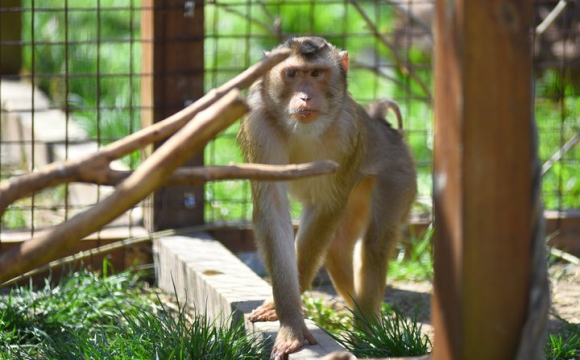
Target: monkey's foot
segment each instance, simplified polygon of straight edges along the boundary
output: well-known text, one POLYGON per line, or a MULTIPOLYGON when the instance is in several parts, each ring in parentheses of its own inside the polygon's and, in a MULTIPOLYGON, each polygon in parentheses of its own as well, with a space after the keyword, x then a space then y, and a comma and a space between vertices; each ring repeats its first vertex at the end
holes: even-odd
POLYGON ((278 360, 283 360, 288 358, 288 354, 295 352, 301 348, 304 344, 306 342, 311 345, 317 344, 317 342, 304 324, 300 329, 293 329, 288 326, 281 325, 272 352, 271 359, 278 360))
POLYGON ((279 319, 276 313, 275 306, 273 300, 266 300, 262 305, 257 308, 253 310, 248 319, 252 322, 256 322, 275 321, 279 319))

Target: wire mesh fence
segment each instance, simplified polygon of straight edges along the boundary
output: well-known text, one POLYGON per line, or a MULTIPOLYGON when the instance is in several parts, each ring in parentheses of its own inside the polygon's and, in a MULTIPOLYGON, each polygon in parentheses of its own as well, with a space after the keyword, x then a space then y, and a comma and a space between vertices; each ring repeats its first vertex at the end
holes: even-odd
MULTIPOLYGON (((2 27, 0 50, 3 56, 0 100, 2 104, 2 126, 0 175, 3 180, 35 171, 54 161, 76 158, 96 151, 101 147, 133 132, 140 127, 140 17, 138 5, 130 1, 23 1, 2 1, 2 23, 13 25, 2 27)), ((43 191, 12 205, 2 217, 2 229, 30 229, 31 233, 38 229, 58 224, 97 202, 109 193, 111 189, 83 184, 70 184, 43 191)), ((118 220, 117 225, 131 226, 140 222, 141 210, 136 208, 118 220)), ((133 169, 139 163, 139 153, 117 162, 114 166, 120 169, 133 169)))
MULTIPOLYGON (((350 62, 348 75, 349 89, 356 100, 363 104, 385 97, 397 101, 403 113, 405 134, 414 151, 418 167, 420 192, 415 208, 415 213, 428 217, 430 212, 432 132, 431 92, 431 60, 432 36, 430 28, 430 19, 421 17, 424 10, 432 8, 432 1, 415 1, 411 3, 384 1, 362 1, 358 2, 340 1, 259 1, 253 2, 217 1, 206 4, 206 88, 213 87, 262 57, 263 52, 270 49, 289 37, 305 34, 321 36, 340 48, 348 50, 350 62)), ((206 185, 206 218, 210 221, 241 218, 246 220, 251 216, 250 193, 247 182, 226 182, 206 185)), ((234 140, 237 128, 233 127, 207 147, 205 158, 207 163, 223 164, 232 161, 242 161, 234 140)), ((299 214, 298 206, 294 206, 294 218, 299 214)))
MULTIPOLYGON (((417 163, 419 192, 413 214, 430 219, 432 182, 432 97, 443 94, 432 94, 432 61, 433 35, 431 30, 434 2, 430 0, 290 1, 188 1, 142 2, 138 0, 3 0, 0 6, 0 53, 2 60, 1 94, 2 114, 0 149, 0 176, 3 180, 34 171, 50 162, 81 156, 140 129, 143 112, 156 104, 142 105, 142 83, 146 78, 179 75, 146 73, 142 69, 144 45, 161 41, 188 42, 191 38, 150 39, 143 36, 143 27, 154 26, 145 14, 155 11, 177 11, 194 21, 203 21, 203 89, 207 91, 223 83, 262 57, 263 53, 291 36, 306 34, 322 36, 337 46, 348 50, 351 58, 348 79, 350 93, 363 105, 383 96, 397 101, 402 110, 405 133, 417 163), (203 20, 192 15, 202 7, 203 20)), ((579 51, 580 10, 569 3, 541 33, 534 34, 535 94, 535 112, 540 134, 540 156, 544 166, 544 200, 547 208, 560 211, 580 207, 580 150, 577 145, 580 138, 579 51)), ((2 233, 12 229, 35 230, 62 222, 104 197, 110 189, 83 184, 70 184, 38 193, 11 206, 1 219, 2 233)), ((249 185, 244 180, 207 183, 204 189, 204 216, 206 222, 249 219, 252 214, 249 185)), ((204 155, 204 164, 217 165, 243 161, 235 140, 237 126, 233 126, 208 145, 204 155)), ((535 4, 534 24, 538 25, 547 18, 559 1, 537 0, 535 4)), ((143 205, 139 205, 117 222, 124 226, 137 226, 143 223, 143 205)), ((135 153, 116 163, 120 169, 134 169, 141 162, 141 154, 135 153)), ((293 216, 298 217, 299 209, 295 204, 293 216)), ((172 206, 168 201, 159 211, 172 206)))

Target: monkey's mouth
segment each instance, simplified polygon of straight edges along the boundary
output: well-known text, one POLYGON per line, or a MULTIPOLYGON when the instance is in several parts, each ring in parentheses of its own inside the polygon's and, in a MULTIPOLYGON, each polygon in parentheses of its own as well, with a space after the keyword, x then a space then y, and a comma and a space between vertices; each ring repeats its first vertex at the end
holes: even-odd
POLYGON ((302 123, 309 123, 315 121, 320 115, 320 111, 311 109, 298 109, 300 110, 295 110, 290 113, 296 120, 302 123))

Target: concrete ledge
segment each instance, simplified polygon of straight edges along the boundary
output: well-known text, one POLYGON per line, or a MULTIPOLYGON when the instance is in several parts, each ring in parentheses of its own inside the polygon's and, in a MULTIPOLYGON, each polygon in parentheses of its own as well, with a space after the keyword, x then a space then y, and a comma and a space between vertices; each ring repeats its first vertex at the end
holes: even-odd
MULTIPOLYGON (((212 319, 226 318, 231 314, 238 319, 244 318, 244 325, 248 332, 261 334, 273 340, 279 328, 279 322, 252 323, 247 320, 249 312, 271 296, 271 287, 244 264, 220 243, 212 239, 210 235, 205 233, 197 233, 190 236, 176 236, 157 239, 153 243, 154 256, 157 267, 158 286, 163 290, 170 293, 176 292, 181 302, 186 298, 188 304, 205 313, 212 319)), ((316 359, 335 351, 344 351, 344 349, 311 321, 307 320, 308 327, 318 342, 318 345, 306 346, 298 352, 290 355, 289 359, 296 360, 316 359)))

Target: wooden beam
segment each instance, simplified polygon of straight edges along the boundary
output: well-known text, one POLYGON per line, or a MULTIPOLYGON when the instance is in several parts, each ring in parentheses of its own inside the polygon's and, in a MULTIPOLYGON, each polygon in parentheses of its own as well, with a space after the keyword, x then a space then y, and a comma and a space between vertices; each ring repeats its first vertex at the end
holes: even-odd
MULTIPOLYGON (((143 55, 142 74, 150 74, 142 78, 142 123, 144 127, 159 121, 189 105, 204 95, 204 13, 202 0, 189 1, 175 0, 142 0, 142 21, 143 55)), ((148 228, 155 231, 164 229, 184 227, 204 223, 204 198, 203 185, 195 186, 177 186, 165 187, 155 193, 152 200, 152 205, 147 207, 148 228)), ((185 166, 202 166, 204 157, 202 152, 187 162, 185 166)))
POLYGON ((20 43, 21 39, 22 25, 22 12, 13 10, 21 7, 21 0, 2 0, 0 7, 0 41, 5 42, 12 42, 9 44, 3 44, 0 48, 0 75, 14 75, 19 74, 22 64, 22 47, 20 43))
POLYGON ((561 212, 557 211, 545 211, 546 225, 546 234, 549 239, 548 245, 558 248, 578 257, 580 257, 580 209, 569 209, 561 212))
POLYGON ((532 108, 530 31, 532 2, 528 0, 486 1, 436 0, 435 95, 435 158, 434 167, 435 237, 435 284, 433 307, 433 321, 435 329, 434 359, 514 359, 527 309, 531 264, 531 131, 532 108))

